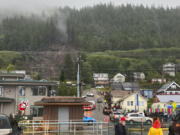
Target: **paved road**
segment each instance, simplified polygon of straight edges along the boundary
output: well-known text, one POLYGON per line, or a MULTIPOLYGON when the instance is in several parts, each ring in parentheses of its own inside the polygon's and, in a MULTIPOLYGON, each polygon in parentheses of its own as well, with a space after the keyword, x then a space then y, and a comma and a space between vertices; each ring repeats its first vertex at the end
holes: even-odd
POLYGON ((92 110, 92 117, 96 119, 98 121, 104 122, 102 121, 104 121, 103 108, 103 103, 97 103, 97 99, 101 97, 102 98, 104 98, 100 95, 98 95, 98 91, 95 89, 89 89, 91 90, 87 90, 83 91, 83 94, 81 95, 86 95, 87 92, 90 92, 94 94, 94 97, 86 97, 87 102, 88 101, 92 101, 92 100, 96 102, 96 109, 94 110, 92 110))
MULTIPOLYGON (((83 91, 83 95, 86 95, 87 92, 92 92, 94 95, 94 97, 87 97, 86 99, 87 101, 91 101, 91 100, 95 101, 96 103, 96 109, 92 111, 92 117, 96 119, 98 121, 102 121, 102 122, 104 121, 104 117, 105 115, 103 113, 103 103, 97 103, 96 101, 98 100, 96 99, 102 96, 98 95, 98 91, 95 89, 91 89, 89 90, 83 91)), ((148 130, 144 131, 142 133, 139 131, 133 132, 127 131, 128 133, 128 135, 133 135, 131 134, 136 135, 146 135, 148 134, 148 130)), ((111 121, 110 123, 111 127, 110 125, 109 135, 114 135, 114 125, 111 121)), ((168 135, 168 131, 166 130, 162 132, 164 132, 164 135, 168 135)))

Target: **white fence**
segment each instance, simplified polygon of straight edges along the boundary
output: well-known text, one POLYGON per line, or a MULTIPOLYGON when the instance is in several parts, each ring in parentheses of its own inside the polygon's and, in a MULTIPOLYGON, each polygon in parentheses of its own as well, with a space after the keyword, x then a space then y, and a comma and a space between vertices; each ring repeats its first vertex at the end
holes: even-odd
POLYGON ((18 124, 22 129, 22 134, 25 135, 109 135, 109 123, 105 122, 85 123, 87 122, 67 122, 49 121, 22 121, 18 124))

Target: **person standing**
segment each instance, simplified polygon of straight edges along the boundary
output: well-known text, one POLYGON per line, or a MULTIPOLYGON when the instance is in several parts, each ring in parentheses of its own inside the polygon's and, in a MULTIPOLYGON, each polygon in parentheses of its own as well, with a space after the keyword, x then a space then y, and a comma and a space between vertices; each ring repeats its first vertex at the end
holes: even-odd
POLYGON ((115 125, 115 135, 126 135, 126 131, 125 127, 126 123, 125 117, 121 117, 120 119, 120 123, 118 122, 119 123, 115 125))
POLYGON ((163 135, 163 133, 160 122, 159 120, 155 120, 155 121, 149 131, 148 135, 163 135))

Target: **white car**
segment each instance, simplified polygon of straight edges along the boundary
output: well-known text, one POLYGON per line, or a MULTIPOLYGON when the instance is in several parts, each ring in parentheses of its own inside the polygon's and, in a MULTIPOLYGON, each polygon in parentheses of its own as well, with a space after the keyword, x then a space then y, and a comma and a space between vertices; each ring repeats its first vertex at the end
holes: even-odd
POLYGON ((126 121, 130 123, 131 124, 135 123, 136 122, 144 122, 142 123, 146 122, 148 124, 152 124, 152 120, 153 122, 152 118, 148 117, 146 117, 145 118, 144 113, 128 113, 126 116, 126 121))
POLYGON ((85 95, 88 97, 94 97, 94 94, 89 92, 85 95))
POLYGON ((105 87, 102 85, 98 86, 95 87, 100 89, 105 87))

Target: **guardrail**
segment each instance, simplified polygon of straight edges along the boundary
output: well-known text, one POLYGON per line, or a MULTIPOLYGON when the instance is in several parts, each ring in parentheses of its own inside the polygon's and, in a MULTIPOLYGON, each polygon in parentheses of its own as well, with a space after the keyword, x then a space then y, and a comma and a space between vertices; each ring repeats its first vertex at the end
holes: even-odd
POLYGON ((23 135, 35 135, 39 134, 44 135, 110 135, 109 132, 109 123, 107 122, 96 122, 92 123, 80 122, 67 122, 49 121, 22 121, 18 124, 20 128, 21 127, 23 135))
MULTIPOLYGON (((23 135, 114 135, 115 133, 114 124, 116 123, 100 122, 89 123, 83 122, 61 122, 54 120, 49 121, 49 120, 36 121, 32 120, 34 121, 22 121, 17 125, 23 129, 22 132, 23 135)), ((129 124, 127 123, 126 125, 127 135, 147 135, 149 130, 151 126, 150 124, 143 124, 139 123, 129 124)), ((163 128, 164 135, 168 135, 168 124, 164 124, 162 130, 163 128)))

